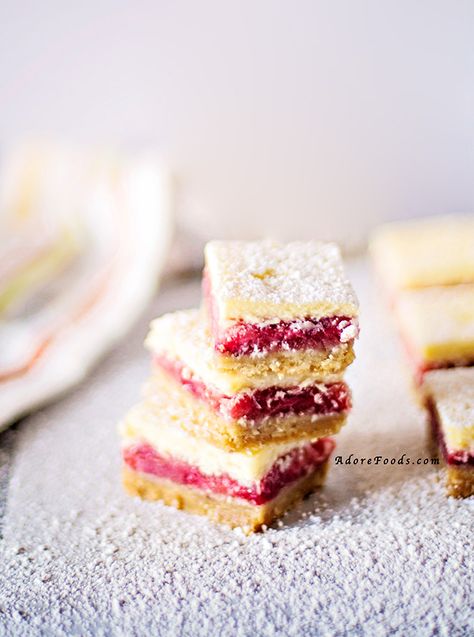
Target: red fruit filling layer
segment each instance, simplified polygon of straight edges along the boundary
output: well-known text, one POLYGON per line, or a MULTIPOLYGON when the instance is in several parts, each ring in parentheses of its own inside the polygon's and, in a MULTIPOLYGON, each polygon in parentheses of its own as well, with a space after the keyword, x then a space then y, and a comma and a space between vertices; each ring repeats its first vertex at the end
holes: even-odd
POLYGON ((338 316, 324 317, 319 319, 308 317, 301 319, 263 324, 246 323, 242 321, 237 322, 223 331, 219 329, 217 310, 212 294, 209 276, 204 272, 203 281, 203 290, 211 320, 211 325, 215 343, 215 348, 218 352, 235 356, 244 356, 281 351, 309 349, 329 350, 338 345, 353 341, 358 331, 358 324, 356 320, 345 316, 338 316), (349 336, 347 331, 352 325, 354 334, 349 336))
POLYGON ((429 413, 431 427, 434 439, 435 439, 445 462, 450 465, 469 465, 474 467, 474 454, 466 450, 450 450, 447 448, 439 420, 438 413, 432 400, 428 399, 426 406, 429 413))
POLYGON ((349 317, 325 317, 321 319, 307 318, 303 320, 291 321, 280 321, 276 323, 263 325, 240 322, 227 329, 222 337, 217 339, 216 348, 219 352, 236 356, 249 356, 253 354, 267 353, 279 351, 310 349, 329 350, 342 343, 342 333, 353 323, 349 317))
POLYGON ((322 438, 316 441, 295 449, 281 456, 261 480, 249 486, 243 485, 226 474, 216 475, 207 475, 202 473, 198 467, 190 465, 183 461, 175 458, 161 456, 150 446, 146 444, 138 445, 124 449, 123 456, 125 463, 135 471, 148 474, 167 479, 173 482, 197 488, 201 490, 245 500, 255 505, 260 505, 270 501, 286 486, 310 473, 327 460, 336 445, 331 438, 322 438))
POLYGON ((199 379, 193 376, 186 367, 177 361, 173 361, 164 356, 155 356, 155 364, 166 371, 188 391, 197 398, 206 402, 226 419, 242 419, 254 422, 258 422, 267 417, 289 415, 316 415, 321 416, 339 414, 348 411, 351 407, 351 394, 347 385, 343 382, 338 382, 300 387, 280 387, 276 386, 245 392, 240 392, 233 396, 227 396, 212 389, 199 379))

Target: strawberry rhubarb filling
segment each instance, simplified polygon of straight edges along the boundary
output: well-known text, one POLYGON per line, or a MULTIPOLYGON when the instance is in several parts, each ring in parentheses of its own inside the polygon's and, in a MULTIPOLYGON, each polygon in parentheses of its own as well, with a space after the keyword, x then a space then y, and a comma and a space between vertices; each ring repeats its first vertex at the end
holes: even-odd
POLYGON ((321 439, 298 446, 279 456, 269 469, 262 477, 251 482, 242 483, 236 478, 225 473, 209 474, 196 465, 179 458, 161 454, 147 443, 137 443, 124 447, 123 456, 125 464, 134 471, 198 489, 205 492, 244 500, 254 505, 262 505, 274 499, 282 489, 305 477, 327 461, 335 446, 333 440, 328 438, 321 439))
POLYGON ((335 316, 318 319, 309 317, 290 321, 279 321, 257 324, 240 321, 221 332, 214 332, 216 350, 223 354, 235 356, 245 356, 258 355, 280 351, 295 351, 307 349, 324 350, 330 350, 337 346, 353 340, 357 331, 357 326, 350 317, 335 316))
POLYGON ((346 413, 351 407, 351 394, 348 385, 341 381, 324 384, 320 383, 310 385, 283 387, 285 386, 273 386, 239 392, 231 396, 226 395, 207 385, 199 378, 194 375, 190 369, 180 362, 169 358, 163 355, 156 355, 154 361, 156 366, 164 371, 195 397, 206 402, 212 409, 228 420, 242 420, 254 422, 259 422, 265 418, 292 415, 327 416, 346 413))
POLYGON ((330 350, 342 344, 351 344, 358 335, 358 323, 356 318, 347 316, 305 317, 299 317, 292 320, 282 320, 270 318, 256 322, 248 322, 241 318, 225 326, 220 324, 217 305, 213 297, 209 277, 205 272, 203 280, 203 291, 210 317, 211 327, 215 348, 219 353, 234 356, 257 356, 280 351, 296 351, 308 349, 321 350, 330 350))

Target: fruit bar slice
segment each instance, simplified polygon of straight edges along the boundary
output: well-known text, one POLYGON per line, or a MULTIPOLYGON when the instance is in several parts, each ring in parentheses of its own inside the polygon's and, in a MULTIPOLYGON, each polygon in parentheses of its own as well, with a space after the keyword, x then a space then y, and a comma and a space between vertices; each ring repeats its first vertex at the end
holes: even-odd
POLYGON ((129 493, 148 499, 157 499, 190 512, 208 515, 211 519, 251 532, 269 524, 316 487, 323 483, 328 466, 328 459, 334 447, 332 439, 307 440, 296 444, 272 443, 240 452, 225 451, 185 432, 176 426, 174 419, 187 417, 187 412, 173 405, 157 414, 149 410, 145 402, 130 411, 121 427, 125 487, 129 493))
POLYGON ((293 374, 276 373, 258 378, 255 385, 250 384, 241 376, 217 370, 214 361, 220 357, 212 347, 205 323, 194 310, 167 315, 154 322, 147 343, 154 355, 154 374, 146 389, 147 399, 159 410, 167 400, 184 405, 193 416, 178 423, 196 435, 201 435, 214 444, 230 449, 236 449, 272 440, 295 440, 309 436, 320 437, 336 433, 341 427, 351 406, 351 392, 339 375, 321 377, 317 375, 312 379, 303 373, 293 374))
POLYGON ((422 387, 422 393, 430 418, 431 435, 446 466, 447 479, 446 484, 448 495, 456 497, 468 497, 474 494, 474 367, 430 371, 424 377, 422 387))
POLYGON ((335 244, 312 241, 283 244, 267 240, 258 242, 212 241, 205 248, 205 269, 203 282, 205 302, 210 321, 215 349, 222 354, 258 359, 267 354, 281 352, 285 353, 310 351, 331 352, 342 345, 351 345, 357 334, 357 301, 353 290, 345 275, 339 249, 335 244))
POLYGON ((345 343, 333 349, 330 353, 316 350, 298 351, 283 351, 256 358, 249 356, 224 356, 215 351, 206 320, 199 310, 187 310, 167 314, 154 320, 146 340, 146 345, 158 359, 163 355, 170 360, 183 362, 200 379, 208 386, 215 388, 223 394, 230 395, 243 390, 265 388, 271 386, 296 386, 316 382, 329 382, 340 380, 342 372, 354 359, 352 344, 345 343))
POLYGON ((386 224, 376 231, 371 241, 370 248, 378 271, 390 293, 400 289, 417 288, 435 285, 447 285, 474 282, 474 215, 460 215, 456 216, 437 217, 407 222, 386 224))
POLYGON ((419 378, 427 369, 473 364, 474 360, 474 285, 467 284, 454 286, 436 287, 406 291, 399 294, 395 308, 404 342, 417 371, 419 378))
POLYGON ((241 392, 229 397, 216 393, 195 378, 187 375, 175 376, 157 364, 153 376, 145 387, 145 398, 149 410, 158 415, 164 410, 176 405, 188 414, 185 419, 175 418, 174 425, 225 450, 240 450, 269 442, 296 442, 303 439, 328 436, 337 433, 346 421, 346 415, 350 405, 350 393, 345 383, 335 383, 328 387, 291 388, 258 390, 251 392, 241 392), (236 418, 237 414, 247 414, 236 418))

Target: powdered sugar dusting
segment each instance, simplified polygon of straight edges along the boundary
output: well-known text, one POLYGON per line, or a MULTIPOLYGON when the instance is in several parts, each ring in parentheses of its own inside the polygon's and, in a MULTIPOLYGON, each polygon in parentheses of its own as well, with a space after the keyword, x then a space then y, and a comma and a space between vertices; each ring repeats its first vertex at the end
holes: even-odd
POLYGON ((441 426, 455 427, 461 429, 474 427, 474 367, 462 368, 455 368, 434 370, 426 373, 423 379, 423 390, 427 396, 431 397, 441 419, 441 426))
POLYGON ((253 242, 233 241, 213 241, 207 244, 205 252, 206 258, 206 266, 212 281, 212 292, 218 299, 231 299, 235 297, 256 302, 268 302, 274 304, 283 304, 287 303, 304 306, 320 302, 335 307, 352 307, 353 314, 357 314, 357 300, 351 285, 346 277, 339 249, 336 244, 313 241, 304 242, 297 241, 284 244, 269 240, 253 242))
POLYGON ((205 320, 201 320, 201 314, 199 309, 189 309, 165 314, 151 321, 150 331, 146 338, 145 344, 150 351, 157 353, 167 352, 172 355, 184 349, 188 351, 192 360, 202 360, 211 365, 215 355, 212 344, 210 333, 205 320))
MULTIPOLYGON (((185 637, 279 635, 467 635, 473 633, 472 596, 474 577, 473 500, 446 499, 435 469, 421 465, 368 466, 333 464, 326 487, 265 533, 250 537, 213 525, 207 519, 189 515, 157 504, 138 501, 123 494, 119 482, 120 461, 116 422, 136 398, 138 388, 147 375, 149 362, 141 343, 146 324, 72 396, 21 426, 0 556, 0 633, 12 635, 181 635, 185 637)), ((356 405, 346 428, 338 436, 335 457, 408 456, 412 459, 429 456, 424 440, 424 415, 411 400, 400 349, 368 290, 366 269, 354 265, 351 272, 361 297, 363 326, 357 361, 348 373, 356 405)), ((165 291, 153 314, 195 303, 199 294, 198 285, 165 291)))

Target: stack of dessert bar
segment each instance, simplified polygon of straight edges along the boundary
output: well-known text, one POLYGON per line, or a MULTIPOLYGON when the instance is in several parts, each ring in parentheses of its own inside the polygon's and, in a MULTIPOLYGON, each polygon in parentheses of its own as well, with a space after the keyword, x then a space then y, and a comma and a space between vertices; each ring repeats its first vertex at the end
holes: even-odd
POLYGON ((464 497, 474 494, 474 264, 474 216, 451 216, 386 225, 375 233, 371 246, 377 269, 388 291, 406 350, 412 365, 417 387, 429 415, 431 434, 446 465, 447 490, 450 495, 464 497))
POLYGON ((353 346, 358 330, 356 297, 345 275, 337 245, 312 241, 283 244, 271 241, 252 242, 214 241, 206 245, 202 308, 167 314, 153 321, 146 343, 153 355, 153 374, 146 387, 143 401, 129 412, 121 426, 123 440, 124 482, 128 492, 201 514, 249 532, 264 527, 324 481, 334 443, 328 436, 339 432, 351 407, 351 394, 342 374, 354 358, 353 346))

